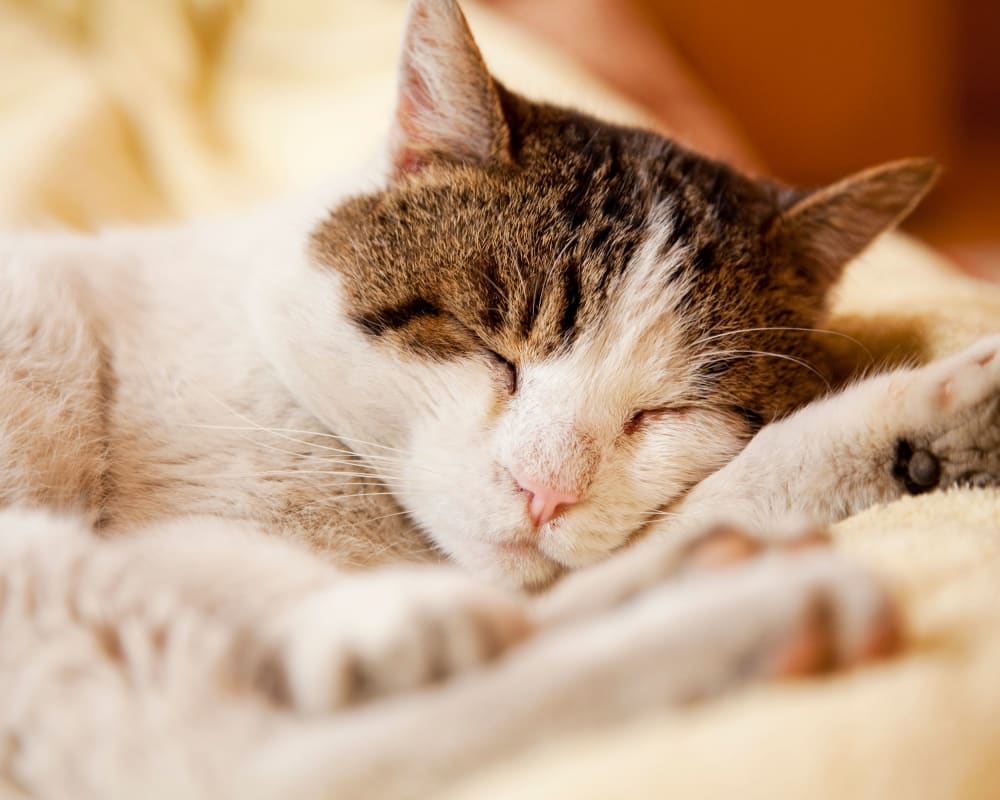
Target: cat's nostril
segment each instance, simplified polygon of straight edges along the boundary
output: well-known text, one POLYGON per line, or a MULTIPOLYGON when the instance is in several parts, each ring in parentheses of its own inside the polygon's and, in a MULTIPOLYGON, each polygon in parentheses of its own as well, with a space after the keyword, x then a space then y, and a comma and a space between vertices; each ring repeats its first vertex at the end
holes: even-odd
POLYGON ((557 517, 571 506, 580 502, 580 496, 575 493, 557 490, 536 479, 522 476, 514 476, 519 488, 528 496, 528 515, 535 527, 539 528, 557 517))

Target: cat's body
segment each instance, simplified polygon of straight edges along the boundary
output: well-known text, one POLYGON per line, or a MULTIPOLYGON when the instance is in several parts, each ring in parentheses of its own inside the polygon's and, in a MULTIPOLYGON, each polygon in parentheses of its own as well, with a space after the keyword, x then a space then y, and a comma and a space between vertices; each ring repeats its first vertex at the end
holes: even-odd
POLYGON ((18 388, 4 393, 4 414, 14 432, 4 441, 5 504, 31 505, 91 516, 100 531, 111 534, 180 515, 212 515, 251 522, 294 538, 309 538, 339 564, 368 564, 416 557, 428 547, 398 515, 395 501, 372 486, 368 468, 345 455, 331 464, 330 446, 337 444, 287 390, 263 354, 253 314, 254 296, 275 266, 303 260, 303 243, 327 206, 297 203, 198 227, 107 232, 97 236, 15 236, 0 240, 4 286, 11 299, 4 332, 5 368, 18 388), (376 520, 353 536, 358 520, 376 520), (22 424, 17 421, 32 413, 45 415, 22 424), (322 539, 337 531, 336 545, 322 539))
POLYGON ((891 648, 895 633, 885 596, 874 581, 825 549, 771 553, 722 574, 698 569, 700 562, 751 556, 748 540, 729 534, 698 540, 712 522, 727 517, 765 533, 796 512, 821 525, 880 501, 962 480, 995 481, 998 343, 990 340, 941 364, 874 378, 792 413, 824 392, 830 371, 820 333, 827 295, 845 262, 917 202, 934 171, 922 161, 889 165, 808 195, 749 180, 649 133, 608 126, 569 111, 527 103, 492 81, 452 1, 415 1, 404 51, 400 106, 384 165, 299 203, 180 229, 0 239, 0 443, 1 733, 7 789, 51 797, 147 796, 159 775, 164 796, 415 796, 455 772, 537 736, 715 692, 754 675, 804 671, 827 661, 854 662, 891 648), (796 637, 813 622, 820 604, 826 651, 802 654, 796 637), (487 587, 542 590, 564 573, 600 562, 565 578, 536 602, 487 587), (444 676, 457 676, 438 689, 411 691, 444 676), (471 669, 509 649, 508 657, 487 669, 471 669))

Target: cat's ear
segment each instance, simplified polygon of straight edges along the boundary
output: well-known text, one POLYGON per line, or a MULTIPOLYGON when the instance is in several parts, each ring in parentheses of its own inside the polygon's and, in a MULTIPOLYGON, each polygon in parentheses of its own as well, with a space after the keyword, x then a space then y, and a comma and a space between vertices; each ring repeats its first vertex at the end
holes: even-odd
POLYGON ((510 132, 504 115, 498 89, 483 60, 462 12, 454 0, 411 0, 400 61, 397 109, 389 144, 389 157, 393 178, 417 171, 438 160, 456 163, 485 164, 493 160, 509 160, 510 132))
POLYGON ((877 236, 895 226, 912 211, 932 186, 940 168, 931 159, 911 159, 877 166, 810 193, 790 193, 786 207, 774 221, 768 234, 777 251, 807 270, 821 283, 828 285, 836 280, 847 263, 862 252, 877 236))

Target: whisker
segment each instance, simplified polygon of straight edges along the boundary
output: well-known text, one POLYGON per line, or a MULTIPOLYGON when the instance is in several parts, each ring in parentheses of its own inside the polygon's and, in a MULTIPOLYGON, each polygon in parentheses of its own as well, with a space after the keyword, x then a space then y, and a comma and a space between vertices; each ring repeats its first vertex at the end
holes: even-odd
POLYGON ((680 513, 660 510, 652 510, 650 511, 637 511, 625 512, 623 513, 629 516, 658 517, 684 518, 686 515, 680 513))
MULTIPOLYGON (((326 438, 332 438, 342 442, 351 443, 377 448, 386 451, 405 454, 407 452, 401 449, 340 434, 319 432, 297 431, 289 428, 289 432, 302 433, 307 433, 326 438)), ((273 430, 281 431, 285 429, 278 428, 273 430)))
MULTIPOLYGON (((251 441, 254 445, 269 451, 296 458, 315 460, 328 464, 333 464, 360 470, 371 470, 373 474, 365 476, 374 478, 385 477, 401 480, 406 478, 406 474, 398 471, 394 472, 385 469, 380 466, 376 474, 374 467, 365 464, 358 458, 350 460, 337 459, 326 456, 316 456, 283 449, 264 443, 255 441, 247 437, 240 437, 247 441, 251 441)), ((312 474, 316 471, 293 468, 283 471, 287 474, 312 474)))
MULTIPOLYGON (((408 510, 395 513, 376 517, 358 521, 351 523, 355 527, 363 525, 368 525, 377 522, 392 518, 409 515, 408 510)), ((430 550, 426 551, 430 553, 430 550)))
MULTIPOLYGON (((409 555, 427 555, 431 554, 439 556, 451 563, 446 554, 441 551, 440 548, 431 543, 419 548, 414 548, 407 545, 404 551, 409 555)), ((371 555, 376 559, 388 552, 394 549, 394 544, 388 543, 378 548, 370 551, 371 555)), ((366 566, 370 563, 370 559, 369 562, 358 565, 360 566, 366 566)))
POLYGON ((310 436, 327 437, 337 439, 341 438, 330 434, 314 431, 279 428, 270 428, 262 426, 233 426, 185 423, 181 423, 185 426, 200 429, 239 432, 257 432, 271 434, 291 442, 317 448, 324 451, 345 455, 351 455, 358 459, 383 460, 398 463, 402 459, 386 456, 372 456, 360 454, 355 451, 345 448, 336 448, 326 445, 290 436, 284 434, 293 433, 310 436))
MULTIPOLYGON (((496 281, 486 273, 485 265, 483 265, 479 272, 479 276, 488 282, 497 292, 500 297, 507 296, 508 292, 501 288, 496 281)), ((498 312, 499 312, 499 309, 492 309, 498 312)))
MULTIPOLYGON (((251 478, 281 476, 310 475, 314 474, 350 478, 360 478, 374 480, 373 486, 393 486, 392 480, 382 480, 371 474, 340 471, 314 470, 285 470, 275 469, 273 470, 238 472, 222 472, 199 475, 184 475, 185 479, 200 480, 209 480, 217 478, 251 478)), ((352 482, 352 485, 368 485, 360 484, 352 482)))
POLYGON ((775 353, 767 351, 747 350, 726 350, 706 354, 706 364, 714 360, 722 360, 729 357, 736 358, 754 356, 773 357, 794 363, 808 370, 818 377, 825 385, 828 391, 832 391, 832 386, 825 376, 809 362, 786 354, 775 353))
POLYGON ((346 459, 322 455, 299 455, 290 453, 290 455, 295 455, 299 458, 322 465, 323 464, 341 466, 366 470, 371 470, 374 475, 394 475, 398 477, 405 477, 407 474, 405 470, 400 470, 392 471, 381 465, 372 466, 364 463, 360 460, 356 460, 346 459))
MULTIPOLYGON (((347 449, 337 448, 284 435, 284 430, 309 435, 335 437, 331 434, 290 429, 272 429, 259 426, 232 426, 186 423, 179 423, 185 426, 198 429, 240 432, 256 432, 273 434, 284 440, 319 449, 327 453, 352 457, 351 465, 361 469, 384 470, 383 464, 404 466, 408 469, 416 470, 441 477, 440 473, 420 464, 408 463, 401 458, 363 454, 347 449), (371 466, 363 462, 367 461, 381 462, 371 466)), ((257 441, 248 437, 240 437, 261 447, 275 452, 300 458, 325 459, 329 457, 317 454, 302 453, 283 449, 257 441)), ((345 463, 331 458, 329 463, 345 463)))
POLYGON ((875 359, 869 348, 862 342, 856 338, 845 333, 828 329, 796 327, 775 326, 777 327, 764 327, 748 328, 718 333, 699 338, 693 342, 693 347, 723 338, 749 333, 766 332, 788 332, 815 333, 842 338, 854 344, 864 352, 870 362, 874 363, 875 359))
POLYGON ((398 485, 405 485, 405 476, 387 476, 388 480, 382 478, 382 476, 362 473, 353 473, 341 471, 329 470, 297 469, 281 470, 276 469, 255 473, 260 476, 277 475, 315 475, 346 476, 370 478, 375 479, 378 484, 389 485, 396 481, 398 485))
POLYGON ((325 434, 313 431, 297 431, 293 429, 269 428, 260 425, 230 406, 214 394, 206 389, 206 393, 217 403, 234 416, 242 420, 255 430, 266 432, 302 443, 302 441, 283 436, 284 431, 294 432, 302 434, 324 436, 346 442, 353 442, 394 452, 403 452, 402 450, 371 442, 368 442, 350 437, 331 434, 325 434))
POLYGON ((427 496, 420 493, 414 493, 387 491, 385 492, 363 492, 345 495, 330 495, 308 504, 304 507, 351 499, 375 497, 405 497, 409 496, 416 497, 422 497, 427 496))
POLYGON ((314 502, 319 503, 324 503, 334 501, 338 502, 342 500, 363 498, 376 497, 390 497, 394 498, 403 497, 424 497, 427 495, 417 492, 402 492, 388 491, 386 492, 364 492, 346 495, 333 495, 314 502))

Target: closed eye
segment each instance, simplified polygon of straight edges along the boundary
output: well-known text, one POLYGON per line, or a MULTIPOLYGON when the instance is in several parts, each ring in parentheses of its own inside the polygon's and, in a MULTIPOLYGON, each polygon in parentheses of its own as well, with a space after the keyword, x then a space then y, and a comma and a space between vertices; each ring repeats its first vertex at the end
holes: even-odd
POLYGON ((623 431, 626 435, 634 435, 649 425, 667 417, 682 418, 687 414, 689 408, 684 406, 664 406, 660 407, 640 410, 635 412, 624 422, 623 431))
POLYGON ((762 415, 746 407, 734 407, 734 411, 745 419, 750 433, 755 434, 764 426, 765 421, 762 415))
POLYGON ((518 371, 517 366, 500 355, 493 351, 487 351, 494 369, 499 376, 508 394, 512 396, 517 393, 518 385, 518 371))

